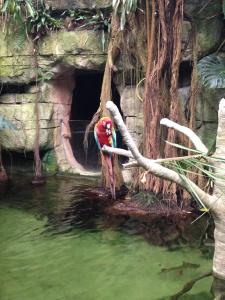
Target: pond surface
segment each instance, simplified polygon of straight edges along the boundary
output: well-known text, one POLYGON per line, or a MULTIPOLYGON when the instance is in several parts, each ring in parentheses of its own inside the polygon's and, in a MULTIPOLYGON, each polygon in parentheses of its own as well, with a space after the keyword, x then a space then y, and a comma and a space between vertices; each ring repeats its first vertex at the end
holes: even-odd
MULTIPOLYGON (((163 247, 152 246, 143 237, 121 226, 117 226, 108 220, 106 216, 99 214, 97 205, 87 199, 88 192, 91 186, 98 186, 97 180, 60 177, 50 177, 44 186, 34 187, 30 184, 31 176, 25 174, 14 176, 11 183, 1 187, 0 212, 0 300, 109 300, 113 299, 122 300, 144 300, 165 299, 181 290, 184 284, 193 278, 211 270, 212 260, 206 258, 198 248, 183 245, 171 251, 163 247), (96 206, 94 210, 89 206, 96 206)), ((212 278, 208 277, 196 283, 192 290, 179 299, 212 299, 210 292, 212 278)))

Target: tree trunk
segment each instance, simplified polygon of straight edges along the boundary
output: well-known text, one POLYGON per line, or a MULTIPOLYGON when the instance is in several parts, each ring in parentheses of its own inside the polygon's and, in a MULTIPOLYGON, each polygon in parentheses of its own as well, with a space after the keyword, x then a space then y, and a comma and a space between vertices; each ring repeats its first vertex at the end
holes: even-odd
POLYGON ((214 164, 215 170, 214 170, 216 178, 215 182, 214 191, 213 195, 215 196, 216 200, 214 207, 212 208, 215 225, 214 238, 215 236, 215 246, 213 264, 213 274, 217 277, 221 279, 225 279, 225 181, 224 177, 225 171, 225 118, 225 99, 222 99, 219 106, 218 119, 218 126, 216 142, 216 150, 213 156, 218 157, 224 159, 224 163, 220 161, 215 161, 214 164))

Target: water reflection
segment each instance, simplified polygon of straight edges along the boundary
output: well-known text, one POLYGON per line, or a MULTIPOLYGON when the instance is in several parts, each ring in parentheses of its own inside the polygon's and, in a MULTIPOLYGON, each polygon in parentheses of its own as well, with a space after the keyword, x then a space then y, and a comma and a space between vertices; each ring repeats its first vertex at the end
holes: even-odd
POLYGON ((212 291, 213 296, 214 294, 214 299, 219 300, 225 300, 225 281, 217 278, 214 278, 211 291, 212 291))
MULTIPOLYGON (((135 230, 136 222, 133 227, 122 227, 120 221, 110 220, 102 212, 103 207, 90 190, 99 184, 95 179, 87 179, 63 177, 59 178, 49 178, 46 184, 37 188, 29 184, 29 176, 15 177, 9 185, 4 187, 4 194, 1 192, 0 203, 0 299, 17 300, 61 299, 108 300, 115 299, 122 300, 169 299, 171 295, 175 295, 188 281, 210 270, 212 261, 204 256, 198 248, 190 247, 186 244, 181 244, 170 250, 164 247, 153 246, 146 242, 142 235, 137 235, 135 230)), ((210 288, 212 284, 212 277, 207 277, 196 283, 191 290, 183 295, 180 299, 212 299, 210 288)))

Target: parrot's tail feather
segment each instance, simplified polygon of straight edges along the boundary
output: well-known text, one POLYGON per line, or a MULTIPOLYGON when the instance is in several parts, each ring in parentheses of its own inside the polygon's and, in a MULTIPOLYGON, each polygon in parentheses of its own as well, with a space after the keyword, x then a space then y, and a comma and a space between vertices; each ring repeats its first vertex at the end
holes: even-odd
POLYGON ((104 157, 107 167, 110 183, 110 189, 113 200, 117 199, 116 198, 115 185, 115 177, 113 168, 113 164, 112 161, 113 157, 111 157, 108 155, 104 155, 104 157))

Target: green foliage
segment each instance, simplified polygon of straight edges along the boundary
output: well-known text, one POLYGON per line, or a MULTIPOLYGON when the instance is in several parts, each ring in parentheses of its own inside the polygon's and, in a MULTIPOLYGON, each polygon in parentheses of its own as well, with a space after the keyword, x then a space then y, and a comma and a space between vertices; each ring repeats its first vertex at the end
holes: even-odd
POLYGON ((197 66, 199 78, 201 83, 205 86, 211 88, 225 88, 225 58, 219 56, 215 54, 212 54, 201 59, 198 64, 197 66))
POLYGON ((56 173, 58 168, 57 161, 54 150, 51 150, 46 153, 45 154, 42 160, 42 164, 43 168, 47 173, 51 173, 52 174, 56 173))
POLYGON ((28 31, 33 37, 34 39, 38 39, 42 36, 46 35, 48 31, 51 31, 56 30, 62 27, 62 20, 53 18, 52 15, 52 11, 51 7, 46 7, 44 1, 41 1, 41 5, 39 9, 35 11, 33 16, 30 15, 26 20, 28 31))
MULTIPOLYGON (((180 160, 181 161, 175 160, 171 160, 166 163, 169 167, 176 171, 182 178, 192 192, 192 195, 199 205, 200 211, 207 212, 208 210, 197 195, 192 187, 191 183, 187 176, 189 174, 206 177, 208 181, 207 185, 211 187, 212 183, 215 184, 215 182, 218 178, 221 181, 225 181, 225 177, 220 176, 215 174, 217 168, 210 162, 217 161, 223 163, 225 166, 225 159, 218 157, 213 156, 201 152, 175 143, 167 142, 171 145, 175 146, 175 147, 183 150, 187 150, 191 152, 195 155, 199 155, 199 157, 195 157, 191 156, 187 158, 180 160)), ((221 166, 220 169, 221 171, 221 166)), ((225 168, 224 171, 225 173, 225 168)))
POLYGON ((74 23, 72 24, 76 27, 82 28, 86 28, 86 27, 98 30, 108 30, 108 27, 110 23, 110 19, 107 12, 105 11, 99 10, 95 10, 89 11, 91 10, 78 9, 74 9, 76 10, 69 10, 63 13, 62 15, 67 15, 71 18, 74 23))
POLYGON ((1 12, 8 15, 13 21, 18 22, 22 21, 24 20, 23 15, 27 15, 33 17, 35 12, 33 5, 31 0, 5 0, 1 9, 1 12))
POLYGON ((101 31, 101 41, 103 52, 105 49, 106 40, 106 36, 105 32, 109 32, 110 31, 110 27, 111 21, 109 14, 107 11, 99 10, 92 10, 77 9, 73 10, 70 10, 66 11, 61 15, 63 16, 67 15, 70 19, 70 23, 69 21, 68 27, 72 29, 78 28, 83 29, 91 29, 95 31, 101 31))
POLYGON ((5 16, 5 23, 6 34, 9 35, 13 34, 15 37, 14 44, 15 42, 15 48, 17 49, 22 48, 22 44, 23 45, 27 35, 26 20, 27 16, 29 17, 33 17, 35 13, 35 11, 31 0, 23 0, 25 1, 17 0, 5 0, 1 9, 1 13, 5 16))
POLYGON ((6 34, 8 35, 12 34, 16 37, 15 42, 15 48, 20 49, 23 45, 26 37, 31 37, 34 41, 38 39, 49 31, 54 30, 60 28, 62 24, 61 20, 57 20, 51 16, 52 13, 51 8, 47 8, 44 3, 44 1, 40 1, 39 5, 40 9, 35 9, 33 5, 32 0, 5 0, 1 10, 1 13, 5 16, 6 30, 6 34))
POLYGON ((76 28, 99 30, 101 31, 101 41, 103 50, 105 49, 106 37, 105 32, 110 30, 110 19, 109 12, 95 9, 96 10, 85 10, 83 9, 67 10, 58 18, 54 18, 52 9, 48 6, 46 6, 44 0, 40 0, 37 8, 34 7, 32 0, 5 0, 1 12, 5 17, 5 27, 7 36, 12 34, 15 38, 14 41, 16 49, 21 49, 27 37, 28 37, 35 41, 39 39, 50 31, 57 30, 63 27, 63 18, 68 16, 70 20, 67 29, 72 30, 76 28))
POLYGON ((41 82, 45 82, 50 80, 54 77, 54 73, 51 71, 47 69, 39 68, 38 70, 38 74, 37 81, 41 82))
POLYGON ((115 14, 119 15, 120 19, 120 29, 123 30, 124 30, 126 22, 126 16, 133 12, 135 12, 137 9, 137 0, 113 0, 112 3, 113 9, 115 14))

